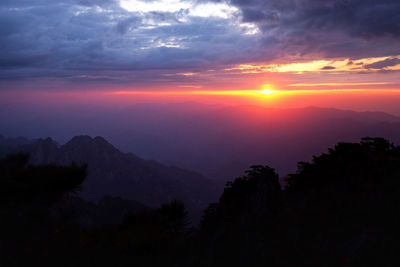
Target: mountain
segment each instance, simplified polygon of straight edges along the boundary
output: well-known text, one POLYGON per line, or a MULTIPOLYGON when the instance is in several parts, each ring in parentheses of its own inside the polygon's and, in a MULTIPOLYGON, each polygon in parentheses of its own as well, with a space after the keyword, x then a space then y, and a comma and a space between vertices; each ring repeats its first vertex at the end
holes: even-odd
POLYGON ((354 142, 366 136, 381 136, 400 144, 400 118, 383 112, 360 112, 327 108, 312 107, 298 108, 267 108, 256 106, 207 105, 195 103, 180 104, 141 104, 113 112, 101 119, 113 132, 103 129, 97 129, 103 133, 119 147, 123 147, 128 151, 133 150, 143 158, 151 158, 161 162, 180 166, 194 170, 204 174, 208 177, 223 181, 239 175, 252 164, 267 164, 274 167, 280 175, 285 175, 296 170, 296 162, 310 160, 313 155, 325 152, 326 147, 329 147, 340 141, 354 142))
POLYGON ((68 142, 60 146, 50 138, 29 142, 17 147, 7 148, 3 145, 3 151, 24 151, 30 153, 30 164, 46 164, 53 163, 63 165, 68 165, 74 162, 88 165, 88 176, 83 185, 81 196, 92 201, 97 201, 105 195, 115 196, 137 201, 151 207, 157 207, 164 203, 170 202, 176 199, 184 202, 189 211, 200 214, 201 210, 210 202, 214 200, 216 193, 215 185, 205 177, 195 172, 175 167, 163 165, 155 161, 144 160, 131 153, 123 153, 117 149, 103 138, 98 136, 94 138, 82 135, 74 137, 68 142))
POLYGON ((0 107, 7 116, 0 116, 0 132, 9 136, 16 136, 22 133, 31 139, 48 134, 61 143, 65 143, 70 137, 81 133, 103 136, 123 152, 133 152, 142 159, 152 159, 164 164, 178 166, 198 172, 221 183, 240 175, 252 164, 267 164, 274 167, 282 177, 296 170, 296 162, 311 160, 312 156, 325 152, 327 147, 331 147, 339 141, 355 142, 366 136, 380 136, 400 144, 400 118, 383 112, 363 112, 315 107, 293 108, 268 108, 251 105, 244 106, 214 105, 188 102, 186 103, 148 103, 129 106, 97 107, 77 106, 58 113, 44 107, 31 107, 32 111, 27 110, 22 113, 6 113, 5 107, 0 107))

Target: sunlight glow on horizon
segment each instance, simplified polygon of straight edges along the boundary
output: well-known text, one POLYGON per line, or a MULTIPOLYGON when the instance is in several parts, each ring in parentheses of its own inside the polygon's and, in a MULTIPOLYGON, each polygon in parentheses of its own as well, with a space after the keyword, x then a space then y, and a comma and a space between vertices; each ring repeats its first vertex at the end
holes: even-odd
POLYGON ((361 94, 373 94, 400 93, 400 89, 373 89, 353 88, 331 89, 307 89, 285 90, 273 90, 269 88, 267 88, 260 90, 196 90, 174 91, 121 91, 105 92, 105 94, 118 95, 136 95, 163 96, 184 95, 188 96, 192 95, 215 96, 219 95, 222 96, 249 96, 258 98, 263 97, 269 97, 272 95, 275 97, 283 96, 296 95, 307 95, 330 94, 352 94, 356 93, 361 94))
POLYGON ((319 89, 304 89, 286 90, 262 87, 257 90, 200 90, 195 88, 184 90, 165 90, 155 91, 133 90, 118 90, 113 91, 97 90, 74 91, 69 90, 55 91, 50 90, 30 91, 0 91, 0 104, 8 104, 13 103, 14 106, 48 106, 57 109, 61 107, 68 110, 72 107, 96 107, 101 108, 108 107, 117 109, 139 103, 175 103, 196 102, 205 104, 237 106, 246 105, 255 105, 270 108, 297 108, 313 106, 360 111, 382 111, 400 116, 400 108, 398 104, 400 100, 400 88, 392 89, 369 89, 353 88, 319 89))

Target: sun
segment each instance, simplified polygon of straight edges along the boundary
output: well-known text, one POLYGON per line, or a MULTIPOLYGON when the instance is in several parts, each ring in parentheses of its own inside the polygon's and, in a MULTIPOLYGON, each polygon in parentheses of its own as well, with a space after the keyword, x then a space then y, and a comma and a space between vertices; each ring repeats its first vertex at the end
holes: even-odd
POLYGON ((257 92, 268 95, 274 93, 275 91, 271 89, 267 88, 265 89, 264 89, 260 91, 257 92))

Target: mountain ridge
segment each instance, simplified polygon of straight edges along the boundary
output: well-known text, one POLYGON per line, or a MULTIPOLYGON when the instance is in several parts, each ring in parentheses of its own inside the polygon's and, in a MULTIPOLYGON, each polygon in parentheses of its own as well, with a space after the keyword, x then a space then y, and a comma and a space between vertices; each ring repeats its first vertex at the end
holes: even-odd
POLYGON ((212 181, 196 172, 172 166, 166 166, 155 161, 144 160, 131 153, 124 153, 119 150, 101 136, 91 137, 87 135, 79 135, 62 145, 58 145, 52 138, 40 139, 8 150, 8 152, 24 151, 30 154, 30 164, 51 164, 68 165, 73 162, 88 165, 88 176, 83 185, 82 197, 92 201, 97 201, 105 195, 109 195, 137 201, 151 207, 156 207, 174 200, 183 200, 187 205, 188 209, 196 213, 205 208, 207 204, 216 197, 216 188, 212 181))
POLYGON ((15 136, 23 132, 29 137, 43 136, 43 130, 36 125, 46 125, 46 133, 65 144, 70 138, 78 133, 84 133, 94 136, 103 136, 122 152, 133 152, 142 159, 153 159, 165 165, 173 165, 198 172, 221 183, 239 175, 252 163, 273 165, 279 174, 283 176, 295 171, 297 160, 305 161, 310 160, 312 155, 324 152, 326 147, 330 147, 339 141, 355 142, 366 136, 380 136, 391 140, 395 143, 400 143, 400 117, 383 112, 367 111, 352 111, 335 108, 309 106, 298 108, 276 108, 253 105, 219 105, 191 102, 181 103, 145 103, 119 107, 92 109, 85 107, 76 107, 77 115, 59 115, 43 108, 37 111, 41 116, 32 117, 29 113, 20 118, 15 118, 15 123, 0 123, 0 132, 9 136, 15 136))

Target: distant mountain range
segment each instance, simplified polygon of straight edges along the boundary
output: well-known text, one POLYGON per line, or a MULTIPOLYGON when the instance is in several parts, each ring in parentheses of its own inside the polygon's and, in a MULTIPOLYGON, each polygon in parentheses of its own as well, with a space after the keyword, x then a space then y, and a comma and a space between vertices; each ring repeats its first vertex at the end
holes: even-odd
MULTIPOLYGON (((310 161, 312 156, 325 152, 327 147, 331 147, 340 141, 357 142, 363 137, 369 136, 386 138, 398 144, 400 143, 400 118, 383 112, 360 112, 330 108, 309 107, 299 108, 268 108, 257 106, 210 105, 192 102, 184 103, 150 103, 136 104, 129 107, 76 107, 56 112, 52 108, 36 107, 27 107, 26 111, 17 113, 0 106, 0 132, 9 136, 23 135, 32 138, 51 135, 55 140, 65 143, 72 136, 83 133, 94 136, 99 135, 103 136, 123 152, 133 152, 142 159, 151 159, 166 165, 172 165, 195 171, 222 184, 242 174, 252 164, 267 164, 275 169, 282 176, 295 171, 297 161, 310 161)), ((15 138, 14 143, 22 142, 15 138)))
POLYGON ((400 118, 383 112, 360 112, 330 108, 309 107, 299 108, 266 108, 258 106, 250 106, 207 105, 196 103, 181 103, 179 104, 139 104, 107 114, 100 119, 110 129, 98 129, 116 145, 128 151, 132 151, 144 158, 148 158, 194 170, 214 179, 222 181, 231 180, 240 175, 252 164, 267 164, 277 170, 281 176, 295 171, 297 161, 309 161, 313 155, 317 155, 341 141, 356 142, 365 136, 382 137, 400 144, 400 118))
MULTIPOLYGON (((62 165, 68 165, 73 162, 80 164, 88 164, 88 176, 83 185, 82 197, 92 201, 98 201, 105 195, 138 201, 149 207, 156 207, 174 200, 182 200, 190 211, 200 214, 208 203, 216 199, 218 193, 213 182, 196 172, 161 164, 154 161, 143 160, 131 153, 122 153, 102 137, 76 136, 64 145, 59 145, 50 138, 45 139, 31 140, 24 138, 5 138, 0 135, 0 155, 20 151, 29 152, 31 164, 45 164, 54 163, 62 165)), ((110 198, 106 199, 109 203, 110 198)))

